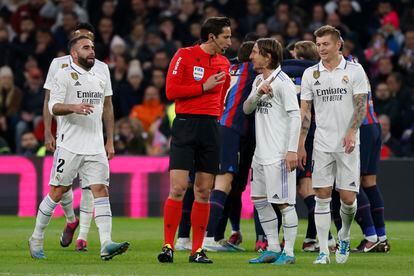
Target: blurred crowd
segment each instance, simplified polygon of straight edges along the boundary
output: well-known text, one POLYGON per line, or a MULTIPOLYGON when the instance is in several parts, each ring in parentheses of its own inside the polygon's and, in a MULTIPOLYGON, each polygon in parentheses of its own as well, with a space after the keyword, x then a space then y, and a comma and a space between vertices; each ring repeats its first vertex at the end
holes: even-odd
POLYGON ((341 30, 344 41, 343 53, 354 57, 363 65, 370 78, 374 103, 382 128, 383 147, 382 158, 414 156, 414 20, 414 4, 407 0, 395 1, 360 1, 342 0, 319 1, 225 0, 202 1, 197 0, 0 0, 0 154, 16 153, 28 156, 45 155, 42 113, 44 95, 43 84, 52 58, 68 54, 67 45, 70 34, 79 22, 90 22, 96 29, 95 38, 96 58, 108 64, 111 72, 116 129, 116 154, 165 155, 168 151, 169 131, 175 107, 165 97, 165 80, 170 59, 178 48, 192 45, 197 42, 202 22, 208 17, 224 15, 230 17, 232 24, 232 46, 226 53, 227 58, 234 58, 243 39, 248 33, 254 33, 260 37, 274 37, 285 46, 300 40, 314 40, 313 31, 326 23, 341 30))

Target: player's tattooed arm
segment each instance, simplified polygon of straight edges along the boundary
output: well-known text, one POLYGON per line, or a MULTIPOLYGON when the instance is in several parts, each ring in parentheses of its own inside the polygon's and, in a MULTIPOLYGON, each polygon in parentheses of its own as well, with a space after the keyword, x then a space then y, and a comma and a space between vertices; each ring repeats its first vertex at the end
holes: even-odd
POLYGON ((357 94, 353 96, 354 111, 353 116, 351 123, 350 128, 356 132, 358 130, 362 123, 366 115, 366 111, 367 105, 366 106, 367 98, 367 94, 357 94))
POLYGON ((312 100, 301 100, 301 126, 299 142, 298 149, 298 166, 300 170, 304 170, 305 165, 306 167, 307 154, 305 148, 305 143, 308 132, 310 128, 311 122, 311 116, 312 100))
POLYGON ((312 100, 301 100, 301 139, 302 137, 304 141, 306 137, 310 128, 311 122, 311 116, 312 100))

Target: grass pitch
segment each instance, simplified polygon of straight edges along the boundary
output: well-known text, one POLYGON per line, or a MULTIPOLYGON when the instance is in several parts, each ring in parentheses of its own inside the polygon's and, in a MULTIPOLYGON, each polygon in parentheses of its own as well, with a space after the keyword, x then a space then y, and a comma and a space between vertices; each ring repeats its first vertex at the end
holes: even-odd
MULTIPOLYGON (((64 219, 53 219, 47 229, 45 241, 45 251, 48 260, 35 260, 31 259, 28 249, 27 241, 33 230, 35 219, 4 216, 0 216, 0 275, 41 275, 139 275, 253 275, 257 276, 266 275, 339 275, 350 275, 354 276, 365 275, 402 275, 407 276, 414 275, 414 222, 387 222, 388 235, 391 245, 391 252, 387 254, 380 253, 352 254, 347 264, 343 265, 336 264, 334 255, 331 255, 332 264, 325 266, 316 266, 311 263, 317 256, 313 253, 302 253, 300 249, 306 228, 306 222, 301 220, 296 245, 297 264, 280 267, 270 265, 250 265, 246 262, 257 254, 253 252, 254 244, 254 231, 253 222, 249 220, 242 221, 243 241, 242 245, 249 251, 242 253, 207 253, 215 263, 211 265, 192 264, 188 263, 188 252, 176 252, 174 264, 159 264, 156 257, 162 247, 163 233, 162 219, 158 218, 142 219, 114 218, 113 225, 113 241, 130 241, 131 245, 130 249, 124 254, 106 262, 101 260, 99 256, 99 240, 96 226, 92 223, 89 239, 89 252, 79 253, 74 251, 74 243, 67 248, 62 248, 59 243, 60 234, 64 226, 64 219)), ((356 246, 362 238, 359 229, 354 225, 352 232, 352 247, 356 246)))

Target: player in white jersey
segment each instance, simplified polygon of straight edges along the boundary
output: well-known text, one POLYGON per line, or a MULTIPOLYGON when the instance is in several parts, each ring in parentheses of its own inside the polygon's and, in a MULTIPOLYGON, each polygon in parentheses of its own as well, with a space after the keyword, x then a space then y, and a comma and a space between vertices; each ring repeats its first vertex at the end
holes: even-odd
POLYGON ((50 93, 50 98, 48 106, 50 113, 58 118, 57 146, 54 156, 54 163, 52 168, 49 193, 40 204, 35 229, 29 241, 29 248, 32 257, 40 259, 45 258, 43 247, 44 233, 56 206, 62 198, 64 193, 70 190, 73 180, 79 172, 82 187, 90 187, 94 197, 95 221, 98 228, 101 244, 101 259, 107 260, 126 251, 129 246, 129 242, 116 243, 111 240, 112 216, 107 185, 109 185, 109 165, 108 160, 114 156, 113 135, 114 122, 111 96, 112 96, 110 81, 105 74, 94 68, 95 54, 93 42, 86 36, 80 36, 70 40, 70 51, 73 62, 67 67, 61 69, 56 73, 50 93), (102 119, 104 120, 107 140, 104 145, 102 119))
MULTIPOLYGON (((71 189, 64 194, 60 202, 66 218, 66 224, 61 236, 60 241, 61 246, 66 247, 71 244, 75 231, 80 224, 80 230, 77 238, 75 250, 80 251, 87 251, 87 238, 93 214, 93 195, 89 188, 85 187, 82 191, 80 206, 80 216, 78 220, 76 217, 73 208, 73 193, 71 189)), ((54 58, 50 65, 44 86, 45 94, 43 114, 45 129, 45 145, 48 151, 54 152, 56 140, 51 131, 52 116, 49 112, 48 107, 48 103, 50 96, 50 91, 53 85, 54 77, 58 70, 69 66, 74 62, 69 54, 58 58, 54 58)), ((85 35, 94 40, 94 27, 88 23, 80 23, 72 34, 72 38, 82 35, 85 35)), ((108 66, 104 63, 98 60, 95 60, 94 69, 108 76, 106 80, 110 80, 110 75, 108 66)))
POLYGON ((366 114, 367 93, 368 89, 364 70, 360 64, 347 62, 339 52, 341 45, 340 32, 332 26, 324 26, 315 31, 317 49, 321 59, 318 64, 305 70, 302 78, 301 93, 301 105, 302 125, 299 146, 299 167, 303 168, 306 163, 305 139, 308 132, 311 120, 311 107, 313 102, 315 106, 316 128, 314 142, 312 184, 315 191, 315 222, 320 248, 320 254, 314 262, 316 264, 330 264, 328 244, 328 234, 331 222, 330 206, 332 189, 334 182, 341 198, 341 213, 342 227, 338 233, 339 245, 336 251, 336 263, 345 263, 349 257, 350 231, 351 224, 357 209, 356 196, 359 190, 360 180, 359 135, 359 128, 366 114))
POLYGON ((293 250, 297 232, 298 219, 295 208, 296 186, 297 149, 298 145, 300 128, 300 111, 296 95, 296 90, 292 81, 281 69, 280 65, 282 58, 282 46, 274 39, 266 38, 257 40, 250 56, 255 69, 259 74, 254 81, 251 94, 244 103, 243 109, 246 114, 250 114, 255 110, 256 149, 253 158, 252 167, 251 198, 257 210, 261 225, 267 237, 268 243, 267 251, 262 252, 260 256, 249 261, 251 263, 272 263, 277 265, 292 264, 296 262, 293 250), (275 204, 281 209, 285 243, 284 249, 282 252, 279 241, 277 217, 271 203, 275 204))

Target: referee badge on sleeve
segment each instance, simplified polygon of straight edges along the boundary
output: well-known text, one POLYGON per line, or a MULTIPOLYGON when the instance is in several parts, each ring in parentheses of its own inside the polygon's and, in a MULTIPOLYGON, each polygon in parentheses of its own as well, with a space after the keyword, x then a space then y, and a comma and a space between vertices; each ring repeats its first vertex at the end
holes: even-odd
POLYGON ((76 72, 72 72, 71 75, 72 79, 77 80, 78 80, 78 74, 76 72))
POLYGON ((194 65, 193 72, 193 76, 196 81, 200 81, 203 78, 204 74, 204 69, 203 67, 195 66, 194 65))

